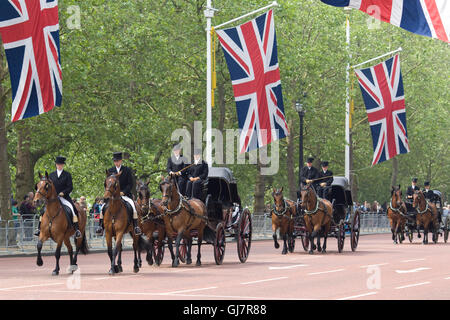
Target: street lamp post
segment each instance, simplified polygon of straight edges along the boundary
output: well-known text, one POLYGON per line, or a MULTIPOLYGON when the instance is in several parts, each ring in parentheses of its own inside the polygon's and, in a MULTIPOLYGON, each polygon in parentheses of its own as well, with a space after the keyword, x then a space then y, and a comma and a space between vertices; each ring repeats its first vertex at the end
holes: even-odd
POLYGON ((305 114, 305 110, 303 109, 303 105, 299 102, 297 101, 295 105, 296 111, 298 112, 300 120, 299 145, 299 169, 298 180, 299 180, 298 184, 300 187, 301 183, 301 177, 300 173, 304 163, 303 158, 303 119, 305 114))

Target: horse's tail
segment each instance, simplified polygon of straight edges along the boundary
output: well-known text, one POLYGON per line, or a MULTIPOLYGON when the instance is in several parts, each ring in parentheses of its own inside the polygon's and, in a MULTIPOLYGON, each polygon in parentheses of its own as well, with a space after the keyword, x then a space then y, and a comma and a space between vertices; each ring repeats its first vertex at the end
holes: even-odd
POLYGON ((87 233, 83 232, 81 245, 80 248, 80 252, 85 255, 87 255, 89 252, 88 246, 86 238, 86 234, 87 233))
POLYGON ((149 251, 152 247, 151 242, 142 237, 142 235, 138 237, 138 251, 141 252, 149 252, 149 251))

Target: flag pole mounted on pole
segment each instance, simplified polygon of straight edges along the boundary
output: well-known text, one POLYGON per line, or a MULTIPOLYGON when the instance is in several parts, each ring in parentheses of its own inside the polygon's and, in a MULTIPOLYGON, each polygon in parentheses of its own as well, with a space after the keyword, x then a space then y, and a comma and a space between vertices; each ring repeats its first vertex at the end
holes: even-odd
POLYGON ((348 61, 346 71, 346 107, 345 130, 345 176, 352 186, 350 174, 351 167, 350 169, 350 154, 351 150, 350 141, 350 105, 349 100, 350 96, 349 92, 350 88, 350 63, 351 59, 350 46, 350 28, 349 13, 351 8, 347 7, 344 9, 346 12, 346 45, 348 56, 348 61))
POLYGON ((402 51, 402 49, 400 46, 399 48, 395 50, 379 56, 366 61, 356 65, 352 66, 351 65, 351 69, 354 69, 358 67, 376 60, 383 58, 383 57, 391 55, 396 53, 402 51))

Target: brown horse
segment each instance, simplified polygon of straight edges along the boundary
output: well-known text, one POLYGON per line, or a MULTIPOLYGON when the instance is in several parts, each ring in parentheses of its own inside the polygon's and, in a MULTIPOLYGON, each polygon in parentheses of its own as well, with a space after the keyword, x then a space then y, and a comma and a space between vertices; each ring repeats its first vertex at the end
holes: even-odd
MULTIPOLYGON (((137 203, 141 208, 140 223, 140 227, 143 233, 146 235, 150 242, 150 249, 147 253, 146 259, 149 265, 153 265, 154 261, 159 266, 162 262, 162 256, 160 255, 163 251, 164 241, 166 237, 166 232, 164 222, 162 218, 164 213, 164 209, 161 204, 161 199, 150 199, 150 193, 148 183, 138 183, 137 188, 138 198, 137 203), (154 233, 156 230, 158 234, 158 238, 155 242, 154 233), (155 261, 153 260, 153 256, 155 257, 155 261)), ((169 243, 169 248, 173 261, 174 257, 173 248, 171 243, 169 243)), ((140 253, 138 259, 141 265, 140 253)))
POLYGON ((173 268, 179 266, 180 249, 180 245, 183 235, 188 241, 187 263, 190 263, 190 246, 192 243, 191 231, 196 231, 198 240, 198 251, 196 265, 201 266, 201 246, 203 239, 203 234, 206 223, 206 207, 204 203, 197 199, 192 199, 188 200, 184 199, 180 193, 174 176, 169 176, 169 178, 160 183, 160 189, 162 193, 162 205, 164 208, 164 215, 163 217, 169 242, 171 245, 174 235, 176 235, 176 254, 172 264, 173 268))
POLYGON ((283 187, 280 189, 273 189, 272 196, 274 200, 274 204, 271 211, 272 223, 272 227, 274 243, 275 248, 278 249, 279 247, 276 230, 280 230, 280 235, 283 240, 283 247, 282 254, 287 254, 288 250, 287 243, 289 239, 289 251, 293 253, 294 247, 293 249, 292 243, 294 227, 294 218, 297 213, 296 208, 295 202, 288 199, 284 199, 283 194, 283 187))
POLYGON ((405 239, 404 234, 404 229, 406 224, 407 218, 407 209, 405 204, 402 200, 402 194, 401 187, 400 185, 397 187, 392 186, 391 191, 391 198, 389 206, 387 210, 387 216, 390 222, 392 234, 392 239, 396 245, 400 241, 400 243, 405 239))
POLYGON ((424 230, 424 235, 423 244, 428 244, 428 232, 431 230, 433 233, 433 240, 436 244, 437 241, 439 225, 438 222, 438 216, 436 206, 432 203, 426 200, 421 190, 415 190, 413 197, 413 207, 417 209, 416 220, 416 227, 419 234, 420 227, 423 226, 424 230))
POLYGON ((41 220, 40 233, 37 245, 38 256, 37 257, 37 265, 42 267, 43 263, 41 252, 43 243, 50 238, 58 244, 55 252, 56 266, 52 274, 58 276, 60 269, 59 262, 61 251, 62 243, 66 244, 70 259, 70 272, 72 273, 77 270, 77 258, 79 253, 88 254, 88 247, 85 234, 86 218, 86 212, 77 203, 75 205, 79 215, 79 229, 82 235, 80 239, 75 239, 76 249, 75 256, 73 256, 73 249, 70 241, 70 237, 75 234, 75 230, 68 221, 63 207, 57 195, 55 186, 48 176, 47 171, 44 178, 39 172, 40 181, 36 185, 37 191, 34 198, 34 202, 44 201, 46 204, 46 208, 41 220))
POLYGON ((333 207, 329 200, 318 198, 314 189, 309 183, 308 185, 301 187, 301 207, 305 213, 304 219, 307 233, 308 233, 311 246, 309 252, 312 255, 315 248, 314 242, 314 238, 317 237, 317 249, 319 252, 326 253, 327 237, 331 226, 333 215, 333 207), (324 237, 324 242, 323 247, 321 247, 320 240, 321 230, 324 237))
MULTIPOLYGON (((103 220, 108 253, 111 263, 111 267, 108 274, 113 275, 122 272, 122 262, 121 258, 122 248, 122 241, 124 234, 128 232, 133 239, 134 261, 133 270, 136 274, 139 270, 138 252, 142 251, 147 252, 150 250, 150 244, 141 236, 136 235, 128 214, 127 209, 120 195, 120 187, 119 178, 122 173, 112 174, 106 170, 105 191, 104 198, 107 202, 105 211, 103 216, 103 220), (112 248, 112 238, 115 237, 115 249, 112 248)), ((138 211, 140 211, 140 207, 136 206, 138 211)))

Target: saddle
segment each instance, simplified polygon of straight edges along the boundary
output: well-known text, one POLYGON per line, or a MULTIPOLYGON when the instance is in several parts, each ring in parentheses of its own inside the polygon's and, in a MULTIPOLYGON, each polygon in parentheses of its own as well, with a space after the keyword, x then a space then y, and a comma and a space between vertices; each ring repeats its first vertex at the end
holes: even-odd
POLYGON ((66 217, 67 221, 69 225, 69 228, 73 226, 73 216, 72 211, 69 207, 65 205, 60 202, 66 217))
MULTIPOLYGON (((132 223, 133 217, 133 209, 129 203, 122 199, 121 200, 122 202, 126 208, 128 220, 128 223, 132 223)), ((103 205, 102 214, 104 215, 106 211, 106 210, 109 206, 109 202, 110 201, 106 202, 104 206, 103 205)))

